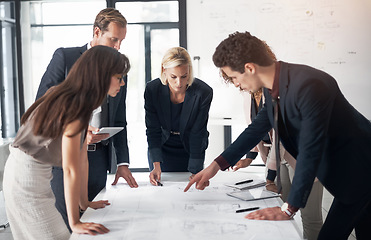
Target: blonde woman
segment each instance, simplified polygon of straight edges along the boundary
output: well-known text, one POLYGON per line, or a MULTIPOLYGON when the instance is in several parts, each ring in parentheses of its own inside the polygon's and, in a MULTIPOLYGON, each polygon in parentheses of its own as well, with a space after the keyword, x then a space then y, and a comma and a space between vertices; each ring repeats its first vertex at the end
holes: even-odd
POLYGON ((205 157, 205 151, 208 146, 208 136, 207 125, 209 114, 210 105, 212 100, 213 92, 212 88, 199 79, 193 77, 193 72, 191 59, 188 52, 183 47, 175 47, 168 50, 163 57, 161 67, 161 77, 147 83, 144 96, 145 100, 145 112, 146 130, 148 146, 148 155, 149 167, 151 171, 150 176, 150 182, 154 185, 158 185, 161 178, 161 172, 190 172, 192 176, 202 170, 205 157))

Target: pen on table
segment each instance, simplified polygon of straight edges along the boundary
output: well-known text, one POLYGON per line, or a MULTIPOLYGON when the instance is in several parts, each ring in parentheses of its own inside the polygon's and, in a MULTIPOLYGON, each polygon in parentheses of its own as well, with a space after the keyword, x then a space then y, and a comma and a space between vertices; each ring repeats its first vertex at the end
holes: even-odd
POLYGON ((247 211, 251 211, 259 209, 259 207, 251 207, 253 208, 240 209, 236 210, 236 213, 246 212, 247 211))
POLYGON ((250 180, 247 180, 235 183, 235 185, 238 185, 252 182, 254 181, 252 179, 248 179, 250 180))
POLYGON ((9 227, 9 222, 6 223, 2 225, 0 225, 0 229, 3 228, 4 229, 8 227, 9 227))
POLYGON ((155 181, 157 182, 157 186, 163 186, 163 184, 159 181, 155 181))

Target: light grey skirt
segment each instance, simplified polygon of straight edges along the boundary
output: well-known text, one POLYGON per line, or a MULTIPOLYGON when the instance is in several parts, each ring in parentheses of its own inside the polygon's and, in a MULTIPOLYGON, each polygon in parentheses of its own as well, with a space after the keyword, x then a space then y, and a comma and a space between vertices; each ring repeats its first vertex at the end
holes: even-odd
POLYGON ((4 173, 3 188, 7 215, 10 225, 14 240, 24 239, 47 240, 45 239, 62 240, 69 239, 70 234, 60 214, 55 207, 55 198, 50 185, 50 181, 52 177, 52 166, 38 162, 34 159, 17 148, 10 147, 10 154, 6 163, 4 173))

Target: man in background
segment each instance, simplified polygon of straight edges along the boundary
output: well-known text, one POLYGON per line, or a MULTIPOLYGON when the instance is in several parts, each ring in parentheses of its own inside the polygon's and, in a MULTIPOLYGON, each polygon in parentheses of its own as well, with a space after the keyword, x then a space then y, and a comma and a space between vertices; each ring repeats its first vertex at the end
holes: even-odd
MULTIPOLYGON (((125 84, 116 97, 107 97, 102 106, 94 111, 87 134, 89 169, 88 192, 88 197, 90 202, 106 185, 107 175, 107 171, 111 169, 111 165, 117 162, 117 169, 114 182, 111 184, 115 185, 121 176, 126 180, 130 187, 138 187, 136 182, 129 169, 129 155, 127 142, 126 115, 127 78, 125 84), (102 140, 108 137, 108 134, 92 134, 103 127, 124 127, 124 129, 112 137, 107 140, 102 140)), ((97 45, 104 45, 119 50, 122 42, 125 39, 127 30, 127 22, 123 15, 117 10, 112 8, 107 8, 100 11, 96 17, 93 29, 93 38, 91 42, 81 47, 64 48, 60 48, 56 50, 41 80, 36 98, 37 99, 44 95, 48 89, 62 82, 66 77, 72 66, 81 55, 88 49, 97 45)), ((53 176, 51 183, 52 188, 56 198, 56 207, 63 217, 68 227, 69 226, 67 216, 63 188, 63 172, 62 168, 54 167, 52 172, 53 176)))

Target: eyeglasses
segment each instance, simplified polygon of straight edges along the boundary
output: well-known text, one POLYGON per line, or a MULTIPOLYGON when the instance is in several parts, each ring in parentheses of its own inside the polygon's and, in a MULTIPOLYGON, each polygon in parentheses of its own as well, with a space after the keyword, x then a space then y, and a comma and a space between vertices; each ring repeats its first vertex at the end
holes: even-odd
POLYGON ((125 83, 124 76, 122 75, 121 77, 117 77, 117 80, 120 82, 118 83, 123 83, 121 82, 125 83))

